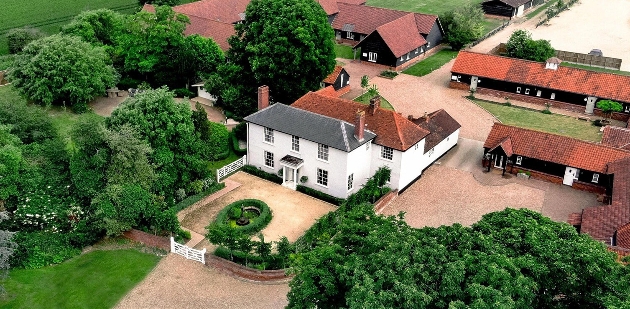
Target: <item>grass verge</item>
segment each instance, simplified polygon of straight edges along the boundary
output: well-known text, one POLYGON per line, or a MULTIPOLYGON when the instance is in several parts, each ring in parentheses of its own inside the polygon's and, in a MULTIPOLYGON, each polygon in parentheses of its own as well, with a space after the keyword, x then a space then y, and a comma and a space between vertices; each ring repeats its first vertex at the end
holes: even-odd
POLYGON ((423 76, 428 74, 441 67, 456 57, 459 51, 455 51, 448 49, 443 49, 438 52, 422 60, 416 64, 410 67, 403 71, 403 73, 416 76, 423 76))
POLYGON ((601 135, 599 131, 600 128, 592 125, 591 122, 580 120, 568 116, 556 114, 543 114, 542 112, 514 106, 507 106, 500 104, 483 100, 473 99, 474 102, 488 111, 505 124, 556 134, 562 135, 588 141, 597 142, 601 141, 601 135))
POLYGON ((599 72, 602 72, 616 74, 621 75, 630 76, 630 72, 626 71, 602 68, 598 67, 594 67, 586 65, 577 64, 565 62, 562 62, 561 65, 562 66, 570 67, 599 72))
POLYGON ((8 298, 0 300, 0 308, 28 308, 32 309, 43 308, 49 309, 58 308, 111 308, 153 269, 161 258, 153 254, 143 253, 135 249, 123 250, 97 250, 79 256, 61 264, 37 269, 19 269, 11 271, 9 277, 4 283, 8 293, 8 298))
POLYGON ((537 15, 548 8, 551 5, 556 3, 558 1, 556 0, 550 0, 546 3, 540 6, 535 10, 527 14, 526 17, 528 19, 534 18, 537 15))
MULTIPOLYGON (((371 98, 368 93, 366 93, 354 99, 354 101, 367 105, 368 105, 371 98)), ((394 107, 383 97, 381 95, 381 102, 380 106, 385 109, 394 111, 394 107)))
POLYGON ((336 58, 350 59, 354 59, 354 54, 351 46, 340 44, 335 44, 334 47, 336 58))

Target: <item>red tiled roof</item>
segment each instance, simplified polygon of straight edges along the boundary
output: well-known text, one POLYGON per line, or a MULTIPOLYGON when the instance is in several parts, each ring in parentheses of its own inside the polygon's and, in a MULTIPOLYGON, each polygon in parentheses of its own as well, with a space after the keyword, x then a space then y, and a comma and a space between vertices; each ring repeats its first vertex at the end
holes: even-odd
POLYGON ((507 156, 512 156, 514 153, 512 146, 512 142, 510 137, 506 137, 508 138, 505 138, 493 148, 489 149, 489 151, 492 151, 499 147, 504 151, 507 156))
POLYGON ((370 110, 370 106, 344 99, 325 96, 319 93, 309 92, 294 103, 291 106, 333 118, 343 120, 350 123, 354 123, 357 110, 365 111, 366 117, 366 129, 378 134, 374 143, 402 151, 407 150, 431 133, 416 125, 396 112, 379 108, 373 114, 370 110))
POLYGON ((376 28, 376 30, 395 56, 397 58, 417 48, 426 44, 427 42, 420 34, 416 25, 416 20, 413 13, 409 13, 409 14, 390 22, 376 28))
POLYGON ((327 76, 323 81, 324 83, 329 84, 334 84, 337 79, 343 68, 343 67, 337 65, 332 72, 332 73, 327 76))
POLYGON ((617 232, 616 239, 616 245, 624 248, 630 248, 630 223, 629 223, 617 229, 616 234, 617 232))
POLYGON ((342 94, 338 92, 337 92, 332 85, 330 85, 317 91, 315 92, 317 93, 324 96, 337 98, 342 94))
POLYGON ((336 0, 317 0, 317 1, 326 13, 328 15, 332 15, 338 13, 339 11, 338 5, 336 0))
POLYGON ((188 24, 183 34, 188 35, 197 34, 204 37, 213 39, 223 51, 227 51, 229 48, 228 38, 235 34, 234 25, 215 21, 195 16, 189 16, 190 24, 188 24))
POLYGON ((225 23, 230 23, 232 24, 241 21, 239 14, 244 13, 248 4, 250 3, 250 0, 202 0, 173 7, 173 11, 190 16, 194 16, 225 23))
POLYGON ((149 4, 144 4, 142 10, 143 11, 149 12, 151 13, 155 13, 155 7, 153 5, 149 4))
MULTIPOLYGON (((338 3, 339 12, 332 23, 333 29, 341 30, 345 24, 350 24, 354 25, 353 32, 365 34, 370 34, 380 26, 384 25, 407 15, 411 14, 415 17, 416 27, 421 34, 428 34, 436 21, 437 17, 436 15, 421 14, 375 7, 343 3, 338 3)), ((400 29, 404 32, 408 32, 410 29, 400 29)))
POLYGON ((451 72, 482 77, 551 89, 625 102, 630 102, 630 76, 591 71, 577 68, 559 66, 557 70, 545 69, 544 63, 465 51, 460 52, 451 70, 451 72))
POLYGON ((627 150, 630 150, 630 129, 612 126, 606 126, 603 130, 602 140, 601 143, 612 147, 619 148, 627 150))
POLYGON ((614 161, 630 157, 630 152, 599 144, 592 143, 568 137, 526 129, 495 123, 492 128, 484 144, 484 148, 492 148, 503 142, 505 138, 510 137, 514 154, 520 155, 545 161, 564 165, 599 173, 607 173, 607 164, 614 161))
POLYGON ((591 207, 583 210, 582 217, 581 233, 585 233, 596 239, 602 239, 606 240, 613 236, 616 230, 622 232, 618 235, 617 244, 622 246, 619 242, 619 235, 623 238, 621 240, 623 247, 630 248, 627 225, 630 221, 630 169, 627 168, 630 164, 630 158, 625 158, 608 164, 608 174, 614 174, 613 181, 612 205, 591 207))
POLYGON ((462 126, 443 109, 441 109, 425 116, 415 119, 411 119, 412 122, 417 125, 430 132, 430 133, 426 138, 424 152, 425 153, 432 149, 462 126))

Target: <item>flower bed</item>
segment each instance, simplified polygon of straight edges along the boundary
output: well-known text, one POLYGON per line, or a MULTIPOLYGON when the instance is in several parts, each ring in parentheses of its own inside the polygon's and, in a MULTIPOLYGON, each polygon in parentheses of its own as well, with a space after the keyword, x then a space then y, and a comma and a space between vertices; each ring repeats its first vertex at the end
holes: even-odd
POLYGON ((253 234, 259 232, 267 226, 271 220, 272 216, 271 211, 267 204, 262 201, 255 199, 242 199, 244 200, 239 200, 228 205, 219 212, 215 221, 217 224, 224 225, 228 225, 233 228, 238 229, 246 234, 253 234), (250 220, 247 225, 240 226, 235 222, 241 217, 246 217, 250 220), (254 215, 254 209, 258 209, 258 216, 254 215))

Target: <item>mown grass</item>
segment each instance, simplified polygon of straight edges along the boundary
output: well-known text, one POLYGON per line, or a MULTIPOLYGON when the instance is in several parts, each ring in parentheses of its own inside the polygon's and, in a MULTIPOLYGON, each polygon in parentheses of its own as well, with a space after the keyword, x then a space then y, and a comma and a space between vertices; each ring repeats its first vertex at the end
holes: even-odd
POLYGON ((545 10, 551 5, 557 3, 557 0, 550 0, 545 3, 546 4, 540 5, 536 10, 529 12, 531 13, 526 14, 526 18, 529 19, 533 18, 541 12, 545 10))
POLYGON ((423 76, 428 74, 440 68, 447 63, 456 57, 459 51, 455 51, 448 49, 443 49, 438 52, 422 60, 416 64, 410 67, 403 71, 403 73, 416 76, 423 76))
POLYGON ((222 160, 209 162, 208 164, 208 168, 212 171, 212 173, 216 175, 216 171, 220 168, 233 162, 242 157, 238 156, 234 151, 232 146, 230 144, 229 149, 230 147, 230 153, 228 157, 222 160))
POLYGON ((480 3, 484 0, 450 0, 446 1, 442 0, 368 0, 366 4, 372 6, 394 9, 398 10, 416 12, 439 15, 451 10, 470 3, 480 3))
POLYGON ((79 256, 61 264, 37 269, 17 269, 10 272, 9 278, 3 283, 9 295, 0 301, 0 307, 5 308, 53 309, 58 308, 88 308, 93 309, 104 308, 111 308, 139 282, 145 278, 159 262, 160 258, 154 254, 143 253, 135 249, 123 250, 97 250, 79 256))
POLYGON ((592 71, 610 73, 614 74, 630 76, 630 72, 626 71, 616 70, 597 67, 594 67, 586 65, 576 64, 572 63, 562 62, 561 65, 562 66, 578 68, 592 71))
POLYGON ((83 11, 104 8, 109 8, 127 14, 136 12, 140 8, 137 0, 30 0, 26 1, 22 0, 3 0, 0 12, 0 55, 8 53, 8 48, 5 34, 9 29, 21 27, 29 25, 39 29, 48 34, 53 34, 58 32, 63 25, 67 23, 75 16, 83 11))
POLYGON ((600 128, 592 125, 591 122, 580 120, 568 116, 556 114, 543 114, 542 112, 513 106, 507 106, 496 103, 475 99, 474 102, 488 111, 505 124, 571 137, 587 141, 597 142, 601 141, 601 135, 599 131, 600 128))
MULTIPOLYGON (((340 44, 335 44, 334 47, 336 58, 350 59, 354 59, 354 54, 351 46, 340 44)), ((356 52, 359 53, 359 52, 360 51, 356 52)))
MULTIPOLYGON (((354 99, 354 101, 367 105, 371 102, 369 102, 372 97, 367 93, 364 94, 354 99)), ((385 109, 394 111, 394 107, 383 97, 381 95, 381 101, 380 106, 385 109)))

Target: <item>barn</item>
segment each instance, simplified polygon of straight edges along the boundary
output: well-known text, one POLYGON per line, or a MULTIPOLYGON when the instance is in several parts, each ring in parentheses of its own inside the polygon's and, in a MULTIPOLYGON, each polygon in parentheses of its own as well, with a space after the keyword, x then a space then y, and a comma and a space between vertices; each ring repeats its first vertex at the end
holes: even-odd
POLYGON ((516 17, 521 17, 525 11, 531 8, 544 2, 544 0, 490 0, 482 2, 482 9, 485 14, 511 18, 516 17))

